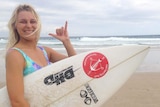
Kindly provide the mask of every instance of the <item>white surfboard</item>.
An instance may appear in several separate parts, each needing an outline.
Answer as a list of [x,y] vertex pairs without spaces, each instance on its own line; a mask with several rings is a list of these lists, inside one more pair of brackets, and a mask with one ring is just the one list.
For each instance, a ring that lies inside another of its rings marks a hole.
[[[89,107],[100,107],[104,103],[124,84],[137,68],[143,60],[149,49],[149,46],[135,45],[127,45],[125,46],[117,46],[100,49],[87,52],[79,54],[74,56],[55,63],[41,69],[29,75],[24,78],[25,84],[25,96],[29,102],[32,107]],[[0,107],[10,107],[10,105],[6,89],[5,87],[0,90]]]

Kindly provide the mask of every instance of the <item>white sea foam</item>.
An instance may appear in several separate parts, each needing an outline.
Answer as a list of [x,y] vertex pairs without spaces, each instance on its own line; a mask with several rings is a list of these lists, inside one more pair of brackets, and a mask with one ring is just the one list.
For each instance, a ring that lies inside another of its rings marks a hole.
[[[96,36],[88,37],[71,37],[71,41],[74,46],[78,48],[79,47],[87,48],[89,47],[93,47],[110,46],[118,45],[131,44],[141,44],[153,46],[160,46],[160,36],[147,35],[145,36],[103,36],[97,37],[99,36],[94,37]],[[55,39],[56,38],[48,37],[41,37],[38,43],[40,44],[38,45],[45,45],[47,46],[60,48],[63,47],[61,42]],[[0,49],[2,48],[6,45],[7,41],[7,39],[5,38],[0,38]]]

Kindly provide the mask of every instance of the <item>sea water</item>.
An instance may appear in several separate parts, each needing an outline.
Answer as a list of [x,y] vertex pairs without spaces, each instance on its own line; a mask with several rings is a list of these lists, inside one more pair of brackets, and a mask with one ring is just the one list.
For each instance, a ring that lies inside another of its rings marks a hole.
[[[70,39],[72,43],[76,50],[77,49],[92,49],[101,47],[114,46],[119,45],[136,44],[144,45],[155,46],[160,46],[160,35],[138,35],[134,36],[76,36],[70,37]],[[40,37],[39,42],[38,40],[38,45],[43,45],[51,47],[51,48],[60,49],[64,48],[61,42],[54,38],[49,36],[50,37],[45,36],[47,37]],[[0,50],[6,49],[5,48],[7,42],[7,38],[3,37],[0,37]]]

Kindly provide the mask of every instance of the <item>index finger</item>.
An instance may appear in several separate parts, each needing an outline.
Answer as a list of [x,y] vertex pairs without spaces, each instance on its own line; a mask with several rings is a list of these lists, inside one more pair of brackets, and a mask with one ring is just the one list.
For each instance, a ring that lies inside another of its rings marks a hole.
[[67,31],[68,23],[66,20],[65,25],[65,31]]

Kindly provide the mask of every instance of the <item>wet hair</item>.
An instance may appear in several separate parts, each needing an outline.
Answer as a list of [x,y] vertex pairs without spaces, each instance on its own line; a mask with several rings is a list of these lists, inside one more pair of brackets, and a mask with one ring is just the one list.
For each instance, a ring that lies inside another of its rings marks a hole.
[[17,31],[15,26],[17,19],[19,13],[23,11],[31,12],[35,17],[37,21],[37,26],[38,26],[35,32],[33,32],[37,34],[37,41],[38,41],[40,34],[41,26],[40,19],[38,15],[32,6],[31,6],[27,4],[20,4],[22,5],[18,5],[16,9],[14,10],[10,19],[8,23],[9,33],[8,43],[6,47],[8,51],[9,48],[11,48],[19,42],[20,38],[20,37]]

